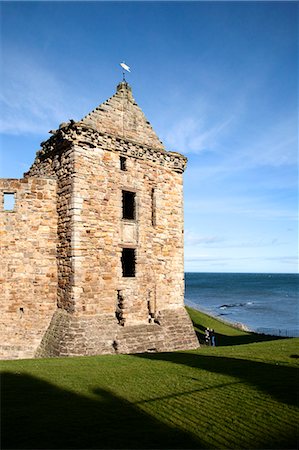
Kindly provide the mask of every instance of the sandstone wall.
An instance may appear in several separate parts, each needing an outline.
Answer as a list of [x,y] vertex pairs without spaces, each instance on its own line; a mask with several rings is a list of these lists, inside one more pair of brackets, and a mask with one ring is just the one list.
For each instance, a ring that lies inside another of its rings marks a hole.
[[[82,123],[67,125],[48,141],[28,174],[37,176],[40,171],[57,176],[58,202],[58,305],[60,309],[56,311],[36,355],[41,356],[76,355],[123,352],[160,351],[195,348],[198,344],[191,322],[184,309],[183,234],[183,211],[182,174],[187,160],[179,154],[157,150],[110,135],[99,133]],[[136,272],[134,277],[123,277],[121,259],[123,248],[134,248],[136,255]],[[122,191],[134,192],[135,198],[135,219],[122,219],[123,204]],[[119,295],[123,299],[122,316],[123,327],[118,323],[116,312]],[[55,145],[60,157],[50,156]],[[125,158],[125,170],[121,167],[120,157]],[[64,146],[63,152],[59,146],[62,141]]]
[[[159,150],[110,135],[97,132],[82,122],[65,124],[44,144],[27,176],[38,176],[46,174],[57,178],[58,205],[58,305],[70,312],[90,314],[106,313],[114,314],[119,293],[124,297],[124,316],[127,323],[147,322],[148,318],[148,301],[154,314],[162,309],[182,306],[184,293],[183,266],[183,229],[182,174],[187,160],[180,154]],[[122,277],[121,256],[123,247],[136,248],[136,278],[126,278]],[[122,190],[135,192],[136,201],[136,220],[122,220]],[[121,170],[120,156],[126,158],[126,170]],[[143,137],[139,128],[139,139]]]
[[[182,176],[167,165],[162,166],[141,156],[127,157],[126,170],[121,170],[120,157],[124,152],[108,151],[103,148],[91,148],[81,141],[79,145],[75,145],[75,171],[73,192],[75,233],[72,244],[75,273],[75,308],[77,312],[89,314],[107,313],[114,314],[119,290],[124,299],[124,309],[123,313],[126,324],[148,323],[148,300],[155,314],[162,309],[175,308],[184,304],[183,256]],[[126,278],[122,276],[121,256],[123,247],[136,248],[136,277]],[[122,190],[135,192],[136,212],[136,220],[122,220]],[[153,206],[153,194],[155,199]],[[155,217],[153,224],[153,212]]]
[[154,131],[150,123],[146,118],[144,114],[135,101],[130,86],[125,82],[121,82],[117,87],[117,91],[111,98],[104,102],[82,119],[82,122],[89,125],[95,130],[105,133],[125,138],[131,141],[147,145],[153,148],[157,148],[165,150],[163,145]]
[[161,311],[159,323],[129,325],[124,327],[117,325],[111,314],[87,315],[68,314],[65,310],[59,309],[55,312],[50,325],[36,353],[37,357],[79,356],[88,355],[124,353],[158,352],[193,349],[198,347],[198,342],[190,319],[184,307]]
[[68,126],[65,130],[61,130],[47,141],[43,143],[43,148],[37,152],[35,161],[30,169],[25,175],[26,178],[46,176],[57,179],[57,234],[58,238],[57,243],[58,287],[57,294],[57,302],[58,306],[70,312],[74,311],[74,304],[73,285],[74,271],[72,255],[72,237],[74,232],[73,215],[73,194],[74,172],[74,154],[72,142],[73,132]]
[[[56,255],[57,233],[56,192],[56,181],[49,179],[0,179],[0,196],[1,200],[0,215],[1,259],[0,280],[1,278],[0,301],[1,314],[0,319],[0,357],[5,358],[24,357],[32,357],[44,334],[50,322],[57,303],[57,270]],[[4,193],[15,193],[15,206],[13,211],[3,211],[3,205]]]
[[[183,197],[182,174],[186,165],[186,158],[178,153],[166,151],[136,102],[127,83],[123,82],[118,85],[116,94],[78,122],[63,123],[43,145],[24,180],[3,180],[2,192],[13,190],[18,194],[15,212],[2,212],[4,241],[3,254],[4,268],[2,276],[4,289],[2,299],[4,313],[2,336],[8,338],[1,350],[11,357],[86,355],[117,352],[122,353],[177,350],[197,347],[198,343],[190,320],[184,308],[183,225]],[[129,253],[135,255],[135,269],[133,274],[123,274],[123,252]],[[123,217],[123,195],[128,195],[134,208],[134,217]]]

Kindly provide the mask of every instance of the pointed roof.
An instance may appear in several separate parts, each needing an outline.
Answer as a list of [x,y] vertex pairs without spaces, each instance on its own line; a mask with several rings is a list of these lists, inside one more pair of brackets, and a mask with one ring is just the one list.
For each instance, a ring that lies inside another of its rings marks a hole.
[[165,149],[149,122],[135,101],[133,97],[131,88],[127,82],[124,81],[118,84],[116,93],[109,99],[96,108],[80,121],[90,126],[100,132],[115,135],[119,137],[162,150],[166,150]]

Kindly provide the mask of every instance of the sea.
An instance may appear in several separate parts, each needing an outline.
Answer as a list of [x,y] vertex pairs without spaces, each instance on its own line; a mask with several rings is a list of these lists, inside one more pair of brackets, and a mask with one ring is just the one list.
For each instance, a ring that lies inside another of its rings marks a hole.
[[185,273],[185,303],[190,306],[227,322],[242,325],[249,330],[261,333],[282,336],[299,337],[299,274],[235,273]]

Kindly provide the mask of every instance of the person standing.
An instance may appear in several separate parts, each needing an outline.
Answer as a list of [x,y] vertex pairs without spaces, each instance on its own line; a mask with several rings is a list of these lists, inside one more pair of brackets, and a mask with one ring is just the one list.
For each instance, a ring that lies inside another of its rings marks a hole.
[[210,346],[211,344],[210,334],[210,330],[211,329],[207,328],[205,330],[205,341],[206,345]]
[[216,346],[216,342],[215,337],[214,329],[211,329],[210,332],[210,336],[211,344],[214,348]]

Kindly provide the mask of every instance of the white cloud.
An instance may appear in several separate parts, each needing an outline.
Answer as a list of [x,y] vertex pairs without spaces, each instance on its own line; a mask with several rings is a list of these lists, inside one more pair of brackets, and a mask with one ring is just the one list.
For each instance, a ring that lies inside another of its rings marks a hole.
[[[224,175],[257,167],[272,167],[277,168],[297,163],[298,135],[298,123],[297,110],[291,110],[286,114],[279,110],[272,110],[270,100],[266,113],[263,108],[265,102],[262,95],[265,84],[269,81],[256,79],[253,83],[249,81],[235,87],[232,91],[229,102],[225,102],[221,95],[216,96],[212,86],[204,95],[201,90],[192,97],[180,96],[181,109],[174,108],[175,112],[168,116],[168,122],[173,124],[162,133],[163,140],[167,148],[176,149],[187,154],[196,154],[205,151],[216,153],[219,157],[219,161],[213,161],[213,166],[206,168],[211,174]],[[260,97],[261,110],[258,110]],[[174,114],[179,114],[176,118]]]
[[218,244],[226,240],[222,237],[214,236],[206,236],[198,235],[192,231],[186,230],[185,233],[185,246],[210,245]]
[[297,164],[298,137],[297,118],[291,115],[270,124],[264,129],[258,131],[249,139],[240,143],[238,151],[235,151],[234,164],[234,170],[238,170],[264,166],[273,167],[279,167],[289,165]]
[[218,144],[218,141],[221,141],[223,134],[227,132],[234,119],[234,116],[220,120],[214,120],[207,124],[207,118],[200,117],[196,116],[188,117],[182,119],[175,123],[165,135],[164,140],[167,148],[178,148],[187,153],[199,153],[205,150],[214,151]]
[[222,249],[231,248],[242,248],[244,249],[268,247],[275,247],[287,244],[276,237],[267,238],[269,237],[258,237],[256,236],[245,239],[240,239],[236,240],[228,237],[210,236],[203,236],[192,231],[186,230],[185,233],[185,245],[187,249],[193,251],[195,247],[206,248],[224,248]]
[[0,102],[1,100],[2,119],[0,123],[0,132],[10,134],[37,133],[45,133],[51,128],[57,128],[60,122],[67,120],[72,112],[70,105],[75,103],[70,101],[68,87],[56,73],[51,69],[47,68],[28,56],[23,55],[17,52],[11,51],[3,60],[2,83]]
[[239,264],[248,263],[252,263],[257,262],[264,263],[268,261],[273,262],[278,264],[281,263],[292,266],[294,272],[298,273],[298,257],[292,256],[279,256],[275,257],[259,256],[239,256],[233,257],[211,256],[200,255],[196,256],[185,256],[185,263],[193,264],[195,263],[199,264],[199,268],[201,263],[216,263],[219,265],[230,265],[233,263],[241,263]]
[[270,221],[276,221],[280,220],[287,221],[298,221],[298,216],[296,206],[284,206],[280,204],[276,204],[274,200],[268,199],[262,195],[240,195],[236,192],[235,196],[230,196],[220,192],[217,198],[212,194],[203,195],[196,199],[186,199],[184,203],[185,209],[185,215],[187,219],[191,215],[200,214],[200,216],[206,215],[215,216],[223,215],[235,220],[243,218],[256,219],[262,219],[266,223]]

